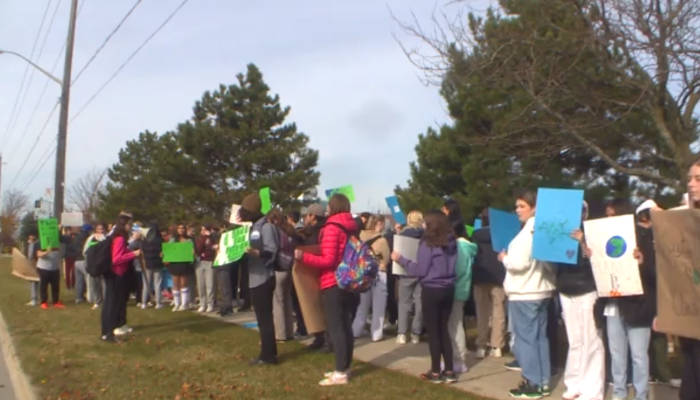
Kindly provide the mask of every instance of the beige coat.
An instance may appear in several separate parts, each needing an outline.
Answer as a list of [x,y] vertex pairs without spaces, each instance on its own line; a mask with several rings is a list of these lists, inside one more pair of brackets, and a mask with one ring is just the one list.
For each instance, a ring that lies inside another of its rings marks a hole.
[[[374,241],[371,246],[374,253],[378,259],[379,263],[379,268],[380,272],[386,272],[388,264],[390,261],[391,253],[389,245],[387,240],[383,237]],[[360,240],[366,242],[376,237],[381,236],[381,233],[374,231],[363,230],[360,234]]]

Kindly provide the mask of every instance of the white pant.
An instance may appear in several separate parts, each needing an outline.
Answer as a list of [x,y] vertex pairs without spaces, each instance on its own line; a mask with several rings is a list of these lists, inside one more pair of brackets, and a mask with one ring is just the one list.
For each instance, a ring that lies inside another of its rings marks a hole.
[[598,297],[596,291],[578,296],[568,296],[560,293],[560,298],[569,346],[564,376],[564,382],[569,393],[579,394],[579,400],[595,400],[604,398],[605,366],[605,353],[601,331],[597,329],[593,309]]
[[366,292],[361,294],[361,300],[352,327],[354,336],[357,337],[361,336],[370,308],[372,311],[371,336],[373,341],[378,341],[383,339],[383,328],[386,310],[387,299],[388,295],[387,288],[387,276],[385,272],[379,272],[377,278],[373,287]]
[[464,365],[467,353],[466,342],[466,336],[464,328],[464,301],[454,301],[451,313],[448,322],[448,330],[452,344],[453,354],[453,359],[455,363],[459,362],[461,366]]

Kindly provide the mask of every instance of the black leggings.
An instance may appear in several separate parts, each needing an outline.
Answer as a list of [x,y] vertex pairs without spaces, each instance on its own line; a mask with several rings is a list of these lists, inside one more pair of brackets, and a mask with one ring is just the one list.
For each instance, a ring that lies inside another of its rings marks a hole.
[[105,290],[105,296],[101,313],[101,320],[102,336],[109,338],[114,336],[114,330],[119,327],[126,324],[126,309],[129,289],[125,277],[114,274],[110,272],[104,276]]
[[60,278],[60,270],[46,270],[38,268],[37,267],[37,271],[40,278],[40,299],[41,303],[48,303],[48,286],[51,285],[51,295],[52,303],[55,304],[59,302]]
[[322,297],[327,325],[327,331],[331,340],[335,357],[335,371],[340,372],[347,372],[350,368],[354,351],[354,337],[352,329],[353,313],[360,296],[336,287],[323,290]]
[[428,333],[429,347],[431,359],[431,371],[434,373],[440,373],[441,369],[441,355],[445,365],[445,371],[453,372],[453,354],[451,341],[448,329],[448,323],[454,301],[454,287],[448,288],[434,288],[422,287],[422,293],[421,298],[424,323]]
[[692,339],[680,338],[682,354],[683,354],[683,366],[681,379],[681,385],[679,395],[679,400],[696,400],[700,399],[700,341]]
[[250,289],[250,295],[257,321],[261,344],[259,360],[270,363],[277,362],[277,350],[274,325],[273,312],[273,299],[276,282],[273,276],[263,284],[254,288]]

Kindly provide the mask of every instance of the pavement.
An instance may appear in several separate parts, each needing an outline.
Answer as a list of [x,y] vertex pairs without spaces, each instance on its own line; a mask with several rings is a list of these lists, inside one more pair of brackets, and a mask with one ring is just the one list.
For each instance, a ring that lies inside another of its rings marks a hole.
[[5,400],[18,400],[15,395],[15,391],[12,382],[9,369],[6,362],[7,358],[2,349],[0,347],[0,351],[3,357],[0,363],[0,399]]
[[[451,386],[465,392],[493,400],[510,400],[508,390],[516,387],[521,380],[520,373],[506,370],[503,365],[512,361],[512,357],[477,359],[474,352],[470,352],[467,359],[469,371],[459,377],[459,382]],[[378,342],[372,342],[368,339],[360,339],[356,341],[354,358],[364,362],[416,376],[428,370],[430,363],[427,343],[401,346],[395,343],[394,336],[386,336],[385,340]],[[216,315],[208,314],[210,316],[229,323],[234,323],[250,329],[257,329],[254,313],[235,313],[231,317],[222,318]],[[678,399],[678,390],[666,385],[652,385],[648,400],[673,400]],[[565,390],[560,374],[553,379],[554,389],[551,398],[560,400]],[[605,400],[611,400],[611,391],[608,386]],[[633,390],[631,389],[629,399],[633,399]]]

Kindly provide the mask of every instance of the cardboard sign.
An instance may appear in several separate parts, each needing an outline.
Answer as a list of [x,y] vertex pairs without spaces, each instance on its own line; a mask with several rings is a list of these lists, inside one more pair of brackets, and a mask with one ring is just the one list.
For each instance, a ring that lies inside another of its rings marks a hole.
[[39,276],[36,268],[34,264],[23,255],[21,251],[16,248],[13,248],[12,259],[12,274],[20,278],[30,281],[39,282]]
[[659,331],[676,336],[700,340],[700,210],[676,210],[672,211],[652,211],[652,227],[654,235],[656,254],[657,288],[657,326]]
[[84,217],[82,213],[61,213],[61,219],[62,225],[66,227],[80,227],[84,224],[83,219]]
[[60,248],[60,236],[58,224],[58,220],[55,218],[46,218],[38,221],[39,234],[41,246],[42,250],[52,249],[56,249]]
[[[326,325],[325,316],[319,281],[319,270],[304,264],[297,260],[293,266],[292,275],[300,306],[304,319],[308,333],[312,334],[326,331]],[[304,252],[320,255],[320,246],[299,246],[298,249]]]

